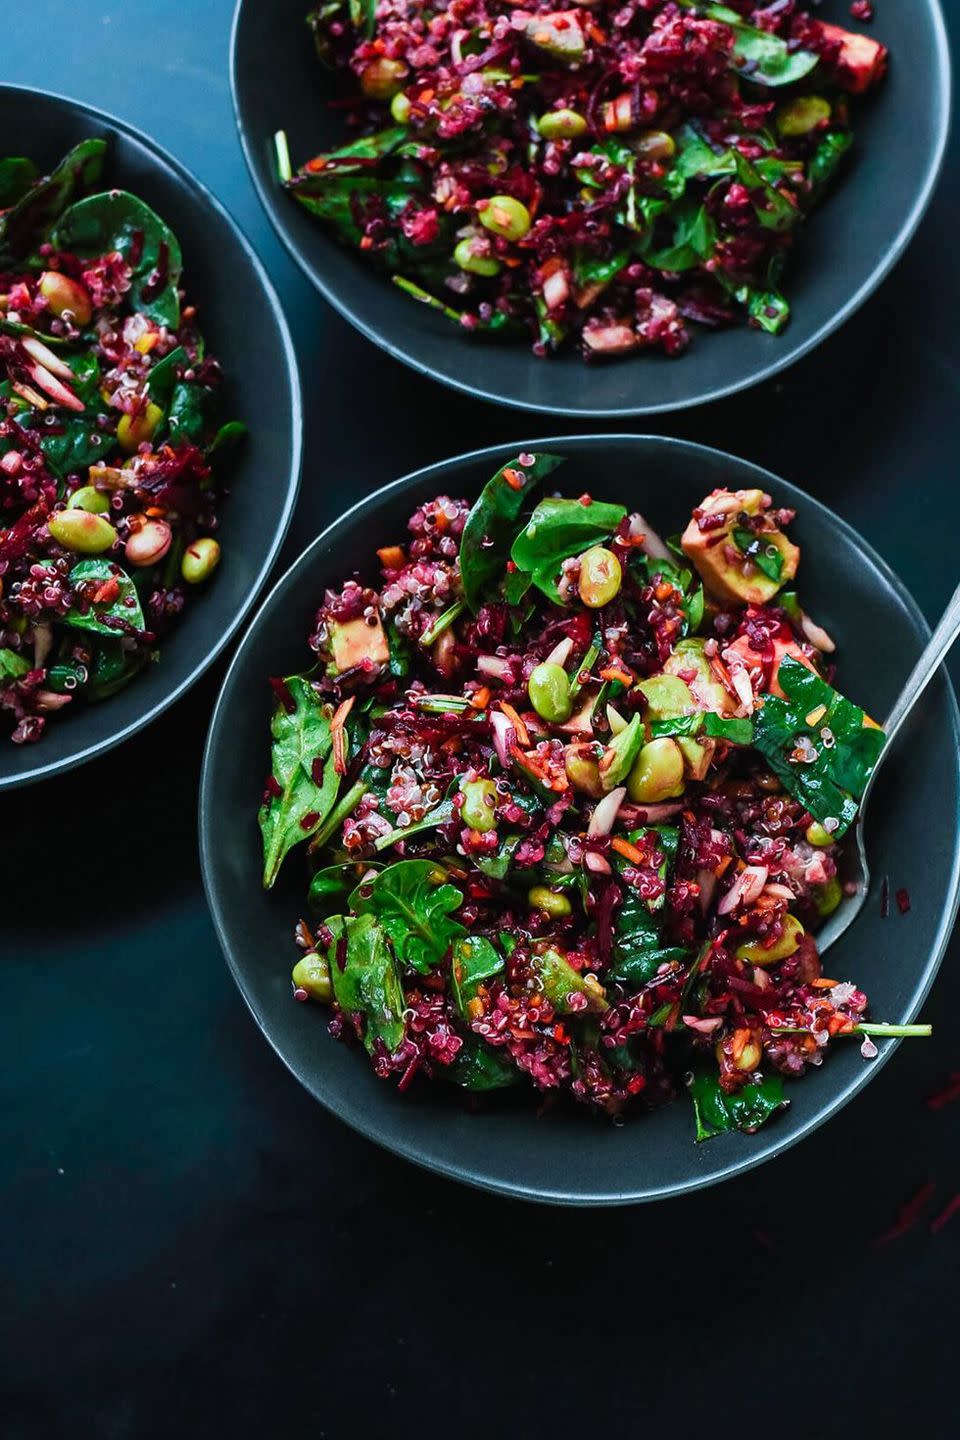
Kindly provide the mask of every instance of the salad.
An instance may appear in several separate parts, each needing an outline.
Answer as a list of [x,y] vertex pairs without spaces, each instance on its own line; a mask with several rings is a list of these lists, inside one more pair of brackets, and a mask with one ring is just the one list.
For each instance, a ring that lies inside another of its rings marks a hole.
[[871,1035],[927,1032],[868,1022],[866,995],[855,983],[822,975],[815,932],[842,899],[842,849],[885,739],[881,729],[832,685],[834,641],[802,608],[794,586],[801,554],[786,532],[794,515],[759,490],[714,491],[693,512],[681,536],[665,543],[642,516],[611,500],[560,497],[544,486],[562,457],[525,452],[493,476],[474,505],[442,495],[414,510],[406,541],[381,547],[376,589],[355,578],[324,594],[309,643],[316,660],[310,672],[273,679],[272,760],[260,811],[267,888],[292,849],[304,847],[309,864],[308,912],[296,927],[295,997],[329,1006],[332,1034],[363,1047],[376,1073],[407,1086],[417,1074],[480,1092],[521,1084],[575,1099],[615,1116],[631,1103],[657,1106],[690,1085],[699,1137],[757,1126],[786,1103],[783,1081],[819,1064],[833,1039],[859,1035],[867,1055],[877,1053]]
[[195,306],[186,302],[181,286],[182,258],[176,235],[146,203],[124,190],[98,190],[106,157],[106,141],[93,137],[75,146],[47,176],[25,157],[0,159],[0,710],[18,744],[40,740],[49,719],[76,700],[100,700],[113,694],[156,656],[157,645],[218,564],[219,453],[245,433],[239,421],[215,428],[210,420],[220,373],[218,362],[206,353]]
[[340,148],[315,156],[293,174],[284,132],[276,136],[280,177],[294,197],[341,238],[380,266],[400,288],[472,333],[529,338],[540,356],[577,345],[586,359],[619,357],[652,347],[674,356],[687,347],[691,325],[715,327],[742,321],[776,335],[790,318],[780,280],[803,222],[831,184],[853,142],[853,106],[884,74],[888,52],[877,40],[821,21],[795,0],[693,4],[691,0],[609,0],[557,10],[546,0],[519,6],[500,0],[462,0],[430,7],[412,0],[327,0],[309,16],[321,62],[349,76],[348,96],[336,100],[359,133]]

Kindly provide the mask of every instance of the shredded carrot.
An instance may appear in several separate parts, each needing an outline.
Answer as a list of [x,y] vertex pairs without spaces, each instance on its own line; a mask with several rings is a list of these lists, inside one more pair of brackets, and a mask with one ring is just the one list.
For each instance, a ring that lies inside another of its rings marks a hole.
[[508,467],[503,470],[503,478],[511,488],[518,491],[523,488],[524,480],[524,476],[512,468]]
[[606,681],[618,681],[628,686],[632,686],[634,679],[633,674],[627,669],[619,665],[612,665],[599,672],[600,678]]
[[717,678],[724,686],[733,697],[739,700],[729,672],[722,660],[717,657],[713,657],[710,662],[710,666]]
[[713,873],[717,878],[721,878],[729,867],[732,862],[733,857],[728,855],[723,857],[715,868]]
[[373,248],[373,239],[368,235],[363,235],[360,240],[359,247],[362,250],[369,250]]
[[662,602],[668,599],[674,592],[674,587],[666,582],[661,582],[655,589],[655,597],[658,601]]
[[491,694],[489,687],[483,686],[475,692],[469,701],[472,708],[479,710],[485,709],[488,705],[490,700]]
[[514,707],[502,699],[500,705],[501,710],[513,724],[519,744],[523,747],[527,747],[531,744],[529,733],[524,722]]
[[737,1028],[734,1032],[732,1037],[731,1052],[734,1061],[738,1060],[751,1037],[751,1033],[749,1029],[745,1028]]
[[167,512],[165,507],[161,506],[150,506],[145,511],[146,515],[151,518],[162,518]]
[[838,982],[824,977],[820,977],[811,981],[813,988],[824,989],[832,989]]
[[642,864],[644,858],[642,853],[638,848],[622,837],[614,837],[611,841],[611,848],[634,864],[638,865]]
[[405,552],[400,545],[385,546],[377,551],[378,557],[384,567],[390,569],[401,568],[406,562]]

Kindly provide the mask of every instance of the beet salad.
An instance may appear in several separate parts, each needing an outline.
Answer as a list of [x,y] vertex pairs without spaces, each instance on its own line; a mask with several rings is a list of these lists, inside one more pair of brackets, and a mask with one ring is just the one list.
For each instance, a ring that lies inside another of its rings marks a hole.
[[861,1036],[865,1054],[876,1053],[870,1035],[904,1031],[866,1020],[867,997],[855,982],[822,974],[816,929],[843,900],[841,852],[885,738],[873,720],[832,686],[834,641],[802,608],[794,585],[801,553],[788,534],[793,515],[760,490],[713,491],[693,513],[681,536],[664,542],[642,516],[612,499],[562,498],[543,485],[562,457],[522,453],[488,482],[474,505],[443,495],[415,509],[406,539],[381,547],[377,589],[355,578],[324,595],[309,642],[316,662],[307,673],[274,679],[273,752],[261,809],[265,886],[272,886],[289,851],[301,846],[309,861],[309,910],[296,928],[295,998],[329,1007],[331,1033],[363,1049],[377,1074],[406,1088],[418,1075],[482,1092],[518,1085],[569,1097],[616,1116],[628,1105],[655,1106],[690,1087],[701,1139],[729,1129],[752,1130],[787,1102],[783,1082],[820,1063],[832,1039]]
[[790,308],[781,283],[804,223],[840,173],[854,139],[855,108],[884,75],[888,51],[874,38],[826,22],[797,0],[692,4],[689,0],[602,0],[558,10],[552,0],[455,0],[430,6],[417,0],[329,0],[309,16],[321,62],[342,76],[331,102],[354,130],[345,143],[292,170],[285,135],[277,135],[279,176],[300,203],[407,292],[471,333],[528,340],[539,355],[575,346],[588,359],[620,357],[651,348],[675,356],[687,346],[692,328],[744,322],[776,335],[788,322]]

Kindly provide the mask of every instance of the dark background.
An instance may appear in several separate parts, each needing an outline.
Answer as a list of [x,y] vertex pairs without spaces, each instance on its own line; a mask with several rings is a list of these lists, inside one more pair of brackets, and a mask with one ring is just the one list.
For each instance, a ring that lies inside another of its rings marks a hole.
[[[229,979],[204,905],[196,852],[195,807],[203,737],[222,667],[144,734],[106,759],[3,799],[0,966],[0,1326],[0,1434],[19,1437],[328,1436],[626,1433],[656,1425],[683,1433],[830,1435],[903,1425],[936,1438],[956,1435],[956,1283],[960,1214],[934,1233],[930,1224],[960,1187],[957,1106],[924,1103],[960,1064],[952,1021],[960,1001],[956,936],[926,1010],[936,1037],[906,1045],[865,1094],[813,1137],[766,1168],[691,1199],[617,1211],[556,1211],[484,1196],[420,1172],[349,1132],[307,1097],[267,1047]],[[0,78],[59,91],[101,106],[156,136],[222,199],[259,250],[281,293],[299,350],[309,427],[301,498],[284,554],[284,565],[351,499],[412,468],[465,448],[562,429],[556,422],[480,405],[421,380],[368,345],[314,295],[269,231],[246,175],[231,115],[227,61],[231,0],[33,0],[4,25]],[[832,503],[895,566],[932,620],[957,583],[957,440],[960,433],[958,140],[929,215],[896,274],[842,332],[776,382],[724,403],[642,426],[733,449]],[[923,1186],[934,1186],[914,1227],[882,1242],[903,1204]],[[948,20],[960,21],[960,0],[945,0]],[[0,148],[29,150],[29,135]]]

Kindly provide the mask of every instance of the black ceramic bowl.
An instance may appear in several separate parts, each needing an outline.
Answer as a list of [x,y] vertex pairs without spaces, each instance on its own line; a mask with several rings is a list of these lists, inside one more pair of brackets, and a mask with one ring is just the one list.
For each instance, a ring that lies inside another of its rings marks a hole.
[[287,326],[274,290],[253,250],[218,202],[179,163],[144,136],[118,120],[72,100],[3,84],[0,88],[0,132],[10,139],[5,149],[29,154],[42,167],[54,164],[72,145],[91,135],[110,141],[102,186],[125,187],[144,199],[167,221],[182,243],[186,284],[210,351],[223,363],[222,412],[225,419],[246,419],[250,435],[228,462],[230,492],[221,509],[223,560],[213,581],[193,601],[181,624],[160,648],[160,658],[114,697],[95,705],[76,705],[56,716],[39,743],[14,747],[5,728],[0,736],[0,790],[44,778],[89,759],[132,735],[184,694],[231,639],[265,581],[287,529],[299,483],[301,456],[301,405],[299,375]]
[[[887,79],[862,120],[854,161],[833,195],[804,231],[785,285],[794,309],[791,325],[779,338],[743,328],[696,336],[688,352],[676,361],[654,354],[604,366],[585,366],[576,353],[545,361],[534,357],[525,342],[509,345],[471,340],[444,318],[414,303],[358,255],[345,250],[277,183],[272,137],[280,128],[287,132],[295,166],[344,138],[340,120],[323,102],[331,83],[318,63],[304,19],[309,0],[238,0],[233,33],[232,72],[234,101],[243,148],[259,195],[282,241],[324,297],[367,337],[413,368],[475,396],[523,408],[573,416],[621,417],[667,411],[716,399],[768,378],[813,348],[860,306],[900,257],[929,201],[942,160],[949,118],[950,74],[946,35],[938,0],[883,6],[872,32],[889,45],[893,58]],[[849,0],[823,0],[822,17],[850,26]]]
[[[616,498],[641,510],[661,533],[673,533],[696,503],[715,486],[762,487],[799,512],[792,533],[804,549],[801,582],[804,603],[840,643],[841,687],[876,716],[885,716],[929,633],[917,606],[885,563],[837,515],[789,484],[742,460],[693,444],[655,437],[595,436],[537,440],[475,452],[417,471],[362,501],[321,534],[273,589],[244,638],[222,688],[209,732],[202,779],[200,821],[202,867],[208,900],[232,973],[265,1036],[298,1079],[333,1112],[376,1141],[427,1167],[495,1191],[565,1203],[618,1203],[672,1195],[720,1180],[769,1159],[815,1129],[866,1084],[895,1047],[887,1041],[872,1065],[862,1060],[857,1045],[838,1046],[824,1067],[789,1088],[791,1107],[755,1136],[728,1135],[697,1146],[686,1098],[652,1115],[637,1115],[619,1129],[571,1106],[537,1118],[536,1095],[514,1093],[474,1115],[449,1086],[416,1084],[404,1095],[374,1076],[364,1057],[328,1036],[322,1011],[292,1002],[290,980],[293,924],[305,910],[306,872],[290,859],[274,891],[263,893],[257,811],[267,764],[272,701],[267,676],[303,670],[313,659],[305,641],[325,586],[342,582],[354,569],[376,582],[375,548],[403,536],[415,505],[440,493],[472,498],[496,468],[521,450],[550,449],[570,457],[557,476],[564,491]],[[857,978],[869,992],[874,1016],[896,1022],[913,1018],[933,979],[956,913],[960,875],[958,820],[960,718],[949,682],[942,675],[880,776],[871,806],[868,847],[871,871],[911,890],[910,914],[883,919],[873,900],[830,952],[830,975]]]

